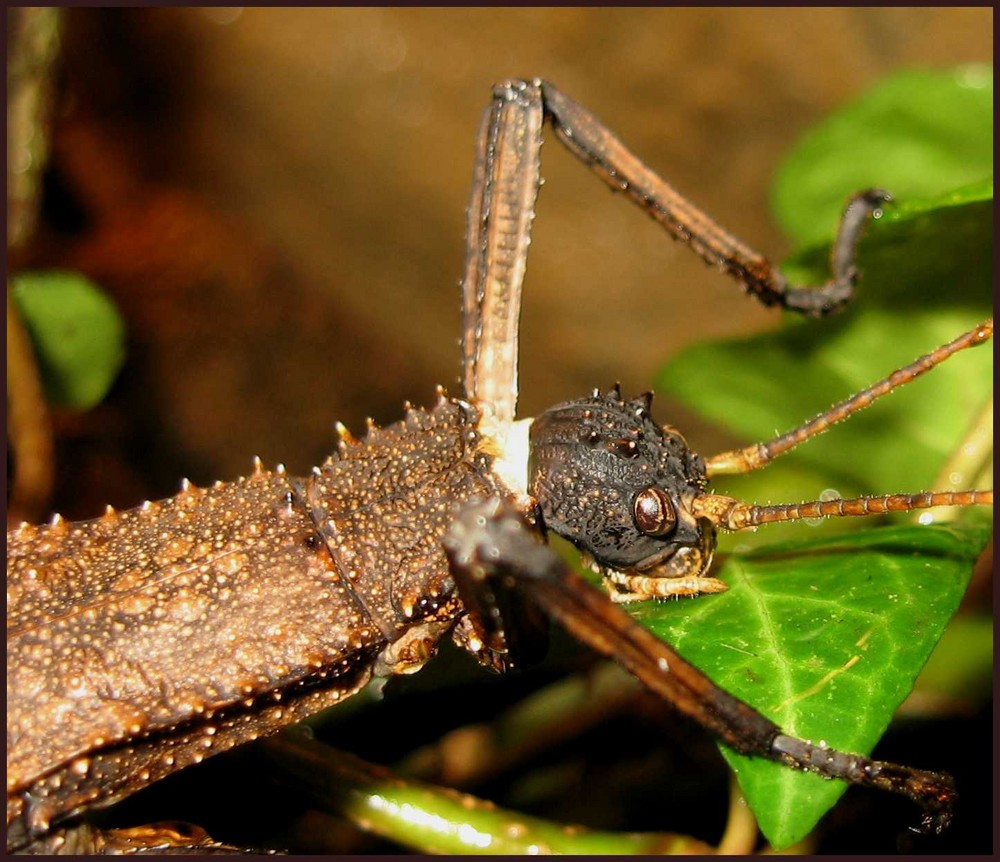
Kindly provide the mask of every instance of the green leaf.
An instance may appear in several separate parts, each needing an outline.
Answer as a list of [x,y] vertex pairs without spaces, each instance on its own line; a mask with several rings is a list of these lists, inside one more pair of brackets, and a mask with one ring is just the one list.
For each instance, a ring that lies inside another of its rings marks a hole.
[[[989,535],[989,525],[962,526],[900,526],[808,541],[784,543],[728,557],[716,573],[732,587],[723,595],[659,604],[646,603],[636,611],[636,617],[709,675],[719,685],[748,702],[791,734],[850,752],[870,752],[904,698],[962,596],[980,547]],[[764,832],[777,850],[799,841],[846,789],[846,784],[791,770],[773,762],[740,756],[723,749]],[[933,752],[928,752],[928,763],[918,765],[933,768]]]
[[985,66],[968,66],[949,71],[910,71],[893,76],[804,135],[776,177],[771,205],[788,236],[801,245],[829,239],[835,229],[846,195],[863,188],[880,186],[903,198],[927,196],[992,176],[992,68]]
[[[992,229],[991,183],[942,194],[932,199],[901,202],[870,227],[858,258],[863,275],[855,302],[841,315],[824,321],[791,321],[782,332],[723,344],[698,344],[674,358],[661,373],[658,387],[750,442],[767,439],[795,426],[958,335],[992,315]],[[732,481],[721,490],[761,502],[814,499],[828,488],[844,496],[927,489],[976,416],[988,404],[992,387],[992,344],[960,353],[925,376],[803,446],[760,473]],[[815,284],[827,277],[826,248],[798,254],[785,269],[793,279]],[[794,535],[797,527],[769,527],[768,536]],[[829,529],[852,528],[846,521]]]
[[[981,179],[992,170],[992,76],[979,69],[954,73],[898,75],[824,124],[797,149],[781,173],[775,196],[783,221],[794,222],[796,236],[807,241],[832,236],[838,212],[849,193],[874,184],[892,189],[897,201],[868,230],[858,255],[862,276],[856,300],[844,314],[825,321],[791,321],[779,334],[689,349],[668,364],[658,381],[662,389],[752,443],[786,431],[958,335],[992,314],[992,179]],[[907,693],[959,601],[977,554],[989,536],[988,519],[972,511],[957,526],[874,526],[871,519],[834,519],[820,525],[788,524],[730,536],[719,545],[733,550],[717,574],[732,587],[725,595],[636,608],[637,616],[725,687],[791,732],[848,751],[869,753]],[[816,499],[830,489],[843,496],[927,490],[975,422],[991,412],[992,345],[961,352],[918,380],[756,473],[718,483],[720,492],[761,503]],[[759,760],[747,760],[724,750],[766,837],[779,849],[802,839],[845,787]],[[818,283],[828,278],[827,246],[798,253],[784,269],[797,282]],[[986,463],[955,479],[961,487],[972,487]],[[933,751],[926,762],[912,765],[933,768]]]
[[12,294],[34,345],[46,395],[50,402],[87,410],[101,401],[113,382],[125,359],[124,327],[114,305],[98,287],[76,272],[22,272],[12,278]]

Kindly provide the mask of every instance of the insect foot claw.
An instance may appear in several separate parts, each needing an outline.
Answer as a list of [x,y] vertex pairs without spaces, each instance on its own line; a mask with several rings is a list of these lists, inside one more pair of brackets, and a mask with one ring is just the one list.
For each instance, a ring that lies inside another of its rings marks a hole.
[[954,807],[958,797],[954,779],[946,773],[917,769],[879,761],[871,761],[865,772],[870,779],[871,786],[905,795],[923,808],[920,825],[915,831],[924,834],[939,834],[947,828],[952,820]]

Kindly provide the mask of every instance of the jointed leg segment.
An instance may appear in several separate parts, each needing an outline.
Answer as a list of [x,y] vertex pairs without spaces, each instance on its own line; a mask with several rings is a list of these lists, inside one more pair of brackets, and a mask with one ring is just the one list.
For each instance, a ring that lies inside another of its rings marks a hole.
[[883,190],[871,189],[854,196],[846,206],[831,257],[833,278],[819,287],[791,286],[767,259],[734,237],[686,199],[645,165],[595,116],[547,82],[537,81],[522,86],[539,88],[547,117],[551,120],[557,136],[574,154],[594,170],[613,190],[623,192],[676,238],[684,241],[707,262],[720,268],[744,284],[747,290],[766,305],[777,305],[812,316],[823,316],[838,309],[851,299],[857,274],[853,258],[864,224],[892,198]]
[[847,203],[831,255],[832,279],[816,287],[791,285],[767,259],[719,226],[638,159],[602,122],[547,81],[508,81],[494,87],[492,103],[484,116],[477,143],[472,192],[468,213],[463,289],[465,316],[463,343],[465,395],[488,408],[502,438],[504,424],[514,420],[517,394],[517,334],[521,292],[535,202],[540,184],[541,128],[547,117],[560,141],[614,190],[624,193],[672,235],[688,244],[701,258],[739,280],[748,292],[767,305],[776,305],[816,317],[836,311],[851,299],[858,273],[853,260],[864,225],[891,197],[877,188],[857,194]]
[[503,623],[497,612],[481,599],[518,586],[576,638],[622,665],[649,689],[704,726],[737,752],[763,757],[828,777],[903,794],[924,807],[923,828],[939,832],[949,823],[956,793],[949,776],[848,754],[784,734],[778,726],[744,702],[725,691],[573,571],[557,555],[537,539],[514,509],[497,500],[466,505],[445,538],[445,546],[464,603],[479,608],[479,618],[471,620],[476,627],[489,617],[492,628]]

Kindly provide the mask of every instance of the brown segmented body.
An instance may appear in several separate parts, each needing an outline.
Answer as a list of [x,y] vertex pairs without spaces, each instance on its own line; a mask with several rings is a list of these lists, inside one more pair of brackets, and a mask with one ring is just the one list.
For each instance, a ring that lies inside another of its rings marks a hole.
[[394,671],[414,670],[429,656],[437,639],[462,612],[439,540],[457,502],[498,492],[475,425],[479,417],[469,405],[441,397],[433,410],[409,410],[405,420],[348,443],[305,480],[259,469],[250,477],[204,489],[189,487],[173,498],[86,522],[23,527],[8,534],[7,724],[9,844],[43,833],[49,826],[86,808],[113,802],[182,767],[298,720],[359,690],[369,680],[378,657]]

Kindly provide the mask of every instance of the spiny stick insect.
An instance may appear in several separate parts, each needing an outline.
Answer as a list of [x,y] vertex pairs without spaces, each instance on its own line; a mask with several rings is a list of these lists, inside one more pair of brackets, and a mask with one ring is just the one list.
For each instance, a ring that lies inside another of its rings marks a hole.
[[[115,849],[222,849],[211,840],[162,828],[84,833],[78,819],[191,764],[294,723],[359,691],[372,677],[416,672],[446,635],[496,671],[536,659],[545,617],[553,618],[584,644],[617,661],[651,690],[739,752],[845,781],[905,795],[924,808],[923,827],[940,831],[951,817],[955,786],[945,774],[878,761],[797,738],[719,686],[633,619],[620,603],[725,589],[709,572],[718,530],[742,530],[777,521],[992,503],[991,490],[906,494],[759,507],[708,490],[710,476],[756,469],[955,354],[992,337],[989,320],[813,420],[766,443],[703,459],[689,449],[679,431],[653,421],[651,395],[626,400],[617,387],[550,408],[534,420],[516,421],[519,297],[539,177],[539,148],[545,119],[571,151],[699,255],[732,275],[763,303],[823,317],[849,302],[858,276],[853,257],[863,226],[889,199],[881,190],[864,191],[848,202],[834,248],[831,280],[817,288],[790,285],[766,260],[718,227],[637,160],[598,120],[547,82],[510,81],[496,87],[479,133],[466,241],[463,398],[440,397],[430,410],[407,408],[405,420],[356,440],[343,428],[338,451],[306,478],[255,466],[253,476],[203,489],[185,483],[177,497],[85,522],[24,526],[8,534],[8,848],[79,852]],[[607,593],[593,587],[540,540],[550,530],[581,548],[604,575]]]

